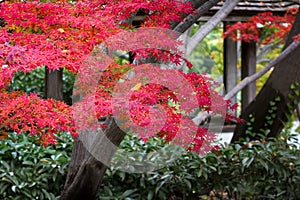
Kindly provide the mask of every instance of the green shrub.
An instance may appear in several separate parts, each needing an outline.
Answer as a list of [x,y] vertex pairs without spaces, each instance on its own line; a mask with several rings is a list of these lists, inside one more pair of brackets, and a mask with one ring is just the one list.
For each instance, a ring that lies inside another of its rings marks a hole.
[[12,90],[16,90],[23,91],[27,93],[33,93],[31,92],[37,93],[40,95],[38,96],[44,97],[45,95],[45,82],[44,84],[45,76],[45,68],[43,67],[39,67],[29,73],[19,72],[21,71],[16,72],[14,76],[10,85],[10,89]]
[[[300,196],[300,149],[296,146],[288,146],[285,139],[269,139],[271,140],[253,141],[246,140],[238,144],[233,144],[216,152],[209,153],[202,157],[193,152],[185,152],[176,160],[171,156],[169,161],[165,160],[169,165],[156,171],[145,173],[129,173],[121,171],[115,166],[108,169],[99,191],[98,199],[104,200],[109,199],[160,199],[206,199],[209,193],[214,195],[216,199],[296,199]],[[6,200],[13,199],[57,199],[63,187],[70,159],[72,138],[66,134],[61,135],[58,146],[49,146],[45,148],[36,143],[36,139],[23,135],[11,134],[8,139],[0,141],[0,199]],[[161,140],[155,138],[149,140],[145,145],[138,137],[128,135],[121,145],[121,149],[114,158],[114,162],[121,161],[121,151],[139,151],[138,155],[144,156],[146,152],[155,152],[159,151],[176,155],[181,150],[168,145],[164,146]]]
[[[170,165],[157,171],[141,174],[136,174],[128,173],[112,169],[107,172],[99,192],[99,199],[200,199],[209,193],[213,194],[220,199],[297,199],[300,195],[300,150],[294,147],[287,146],[286,140],[277,139],[277,140],[270,139],[269,141],[252,141],[246,140],[240,144],[233,145],[220,149],[219,152],[213,152],[201,157],[193,152],[186,152],[178,159]],[[146,148],[166,148],[156,144],[160,142],[152,139],[150,147],[149,144],[142,146],[137,137],[131,137],[131,142],[125,141],[121,144],[129,149],[135,148],[140,150],[142,155]],[[136,141],[132,143],[132,138]]]
[[3,200],[50,199],[55,199],[60,193],[62,189],[66,176],[68,164],[70,160],[70,156],[72,144],[72,139],[68,134],[63,134],[58,137],[59,143],[55,146],[47,146],[46,148],[36,143],[36,138],[30,137],[24,134],[17,135],[13,133],[6,139],[0,141],[0,199]]

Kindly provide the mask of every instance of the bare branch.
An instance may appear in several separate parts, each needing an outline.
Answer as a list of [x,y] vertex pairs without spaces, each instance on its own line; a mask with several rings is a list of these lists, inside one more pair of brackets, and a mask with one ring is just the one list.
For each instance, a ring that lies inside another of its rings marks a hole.
[[198,112],[198,114],[193,118],[192,119],[193,122],[197,125],[199,125],[206,121],[208,118],[212,116],[212,112]]
[[271,51],[275,49],[280,47],[282,43],[282,41],[279,42],[274,44],[268,44],[262,47],[262,51],[261,49],[260,54],[257,55],[257,60],[259,60],[263,59],[264,56]]
[[[300,46],[300,41],[298,41],[290,44],[279,56],[274,59],[265,67],[256,73],[243,79],[243,80],[230,91],[225,95],[224,99],[226,100],[230,99],[234,96],[241,90],[246,86],[256,80],[262,76],[272,68],[284,59],[289,56],[289,54],[295,50],[296,48]],[[212,113],[203,112],[199,112],[196,116],[192,118],[192,121],[196,124],[198,125],[204,121],[209,117],[210,117]]]
[[238,4],[239,0],[227,0],[222,7],[214,16],[209,19],[207,23],[200,28],[194,35],[191,39],[192,42],[189,42],[189,44],[187,50],[187,55],[191,55],[190,54],[194,49],[200,41],[202,41],[205,36],[214,28],[216,27],[218,23],[222,21],[234,8],[237,4]]
[[210,1],[206,1],[204,4],[199,7],[199,6],[197,3],[196,7],[197,6],[200,8],[197,8],[197,13],[195,14],[191,14],[186,17],[183,21],[176,25],[176,26],[173,30],[180,33],[183,33],[196,22],[197,22],[198,19],[209,11],[209,9],[210,9],[219,2],[222,0],[208,0]]
[[270,59],[264,58],[258,60],[257,59],[256,64],[267,62],[270,62]]
[[259,78],[276,65],[284,59],[300,45],[300,41],[296,41],[298,42],[292,42],[279,56],[274,59],[265,67],[256,73],[252,75],[245,78],[230,91],[225,95],[224,99],[229,100],[227,99],[231,99],[234,96],[241,90],[246,86]]

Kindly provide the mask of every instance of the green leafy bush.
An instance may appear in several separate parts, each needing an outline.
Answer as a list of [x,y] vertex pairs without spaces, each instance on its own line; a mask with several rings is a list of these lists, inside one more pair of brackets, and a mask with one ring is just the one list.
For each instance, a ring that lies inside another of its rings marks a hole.
[[[173,199],[205,199],[210,195],[217,199],[297,199],[300,195],[300,149],[295,145],[289,146],[284,139],[273,139],[258,141],[245,140],[239,144],[233,144],[216,152],[212,152],[202,157],[193,152],[185,152],[177,159],[171,156],[169,161],[165,160],[168,165],[156,171],[145,173],[129,173],[118,170],[118,164],[108,169],[99,191],[98,199],[102,200],[109,199]],[[66,134],[61,135],[58,146],[49,146],[45,148],[36,143],[34,138],[22,135],[11,134],[8,139],[0,141],[0,199],[6,200],[13,199],[57,199],[63,187],[70,159],[72,138]],[[137,136],[127,135],[121,146],[121,150],[114,156],[114,163],[122,160],[121,153],[125,150],[129,152],[136,151],[143,157],[146,152],[154,152],[152,156],[158,151],[176,155],[181,152],[180,148],[174,148],[169,145],[163,145],[162,141],[156,138],[150,139],[145,145]]]
[[[206,198],[209,193],[219,199],[297,199],[300,195],[300,150],[293,146],[287,145],[286,140],[279,139],[275,140],[252,141],[246,140],[240,144],[230,145],[226,148],[222,148],[217,152],[212,152],[200,158],[195,152],[186,152],[178,159],[168,166],[157,171],[141,174],[126,173],[115,169],[110,169],[107,173],[99,192],[99,199],[197,199]],[[147,149],[152,148],[165,148],[160,146],[158,141],[152,139],[151,144],[142,145],[137,138],[131,137],[131,142],[126,141],[121,144],[128,149],[136,148],[140,150],[141,154]],[[132,143],[132,138],[136,141]]]
[[20,71],[15,74],[10,85],[10,89],[12,90],[16,90],[23,91],[29,94],[30,93],[34,92],[39,94],[39,96],[44,97],[45,95],[45,82],[44,84],[45,76],[45,68],[43,67],[39,67],[29,73],[20,72]]
[[70,155],[72,144],[72,138],[67,134],[62,134],[58,137],[59,143],[55,146],[50,146],[44,147],[36,143],[36,138],[30,137],[24,134],[17,135],[13,133],[6,139],[0,141],[0,199],[3,200],[50,199],[55,199],[60,193],[62,189],[66,176],[68,164],[70,161]]

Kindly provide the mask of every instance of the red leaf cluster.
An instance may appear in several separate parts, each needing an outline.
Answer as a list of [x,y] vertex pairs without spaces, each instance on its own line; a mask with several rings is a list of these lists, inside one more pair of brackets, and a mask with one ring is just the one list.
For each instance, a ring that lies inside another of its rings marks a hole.
[[9,93],[2,91],[0,94],[0,129],[5,132],[14,131],[18,133],[23,133],[27,132],[34,136],[38,136],[40,139],[40,141],[43,145],[54,144],[56,143],[55,135],[61,132],[69,132],[76,137],[76,130],[74,130],[73,117],[68,113],[73,113],[70,107],[64,103],[56,100],[50,99],[45,100],[40,98],[36,95],[32,94],[28,96],[21,92],[16,91]]
[[[112,37],[124,29],[134,29],[128,23],[135,14],[139,12],[145,15],[142,27],[158,27],[169,28],[171,22],[182,21],[182,16],[193,12],[191,4],[178,0],[147,0],[108,0],[76,1],[71,4],[64,0],[49,2],[28,1],[9,3],[0,3],[0,18],[4,18],[5,26],[0,29],[0,89],[5,88],[17,71],[30,72],[37,67],[46,66],[51,69],[65,68],[75,73],[82,67],[88,67],[82,64],[88,59],[95,47],[106,42],[107,38]],[[169,88],[159,84],[136,82],[134,89],[124,82],[124,88],[128,87],[132,92],[130,99],[129,109],[130,117],[136,126],[136,130],[144,140],[156,134],[178,144],[190,144],[190,150],[202,151],[214,137],[203,128],[199,128],[189,119],[188,115],[195,107],[195,103],[203,112],[212,112],[220,115],[228,120],[232,119],[239,120],[224,112],[224,107],[233,107],[219,95],[211,89],[214,83],[206,77],[195,73],[187,74],[179,72],[194,91],[191,95],[186,91],[179,93]],[[0,130],[5,132],[14,131],[18,133],[27,132],[40,138],[40,142],[44,145],[56,143],[55,135],[63,131],[76,135],[72,112],[72,108],[61,102],[50,99],[44,100],[33,94],[28,95],[17,92],[7,93],[2,89],[0,95]],[[132,44],[131,50],[134,49],[135,59],[155,58],[158,63],[172,63],[176,65],[185,62],[190,68],[191,65],[181,54],[177,47],[181,45],[179,41],[172,40],[165,44],[161,38],[155,38],[156,33],[150,31],[151,35],[146,34],[139,40],[143,46],[148,45],[149,48],[138,49],[140,44]],[[96,117],[100,118],[113,114],[112,103],[113,90],[120,79],[130,70],[137,68],[134,64],[120,65],[116,63],[111,63],[103,72],[95,95]],[[104,44],[116,50],[128,51],[122,48],[123,44],[116,39],[112,44]],[[139,127],[148,127],[150,123],[156,125],[151,127],[152,132],[144,134]],[[153,48],[151,39],[160,42],[166,48]],[[157,75],[150,69],[147,73],[150,78]],[[188,102],[188,96],[195,97],[197,102]],[[170,74],[173,69],[166,69],[165,73]],[[193,136],[189,133],[196,129],[197,133]],[[84,80],[88,85],[91,80]]]
[[277,16],[270,12],[264,12],[250,18],[248,22],[238,22],[232,25],[228,25],[226,31],[223,36],[225,37],[229,37],[235,40],[242,40],[246,42],[253,41],[259,42],[263,44],[284,40],[289,32],[295,19],[295,16],[298,11],[298,7],[294,7],[289,9],[284,16]]
[[[177,144],[188,146],[190,150],[201,151],[206,147],[209,149],[210,143],[215,139],[213,134],[207,132],[207,129],[198,127],[189,119],[189,113],[195,108],[193,104],[188,104],[183,107],[186,102],[191,103],[188,101],[182,101],[178,100],[189,96],[191,94],[179,93],[175,92],[163,85],[150,83],[143,84],[143,79],[136,74],[136,82],[130,84],[125,81],[122,85],[122,90],[131,91],[129,104],[129,108],[130,122],[124,124],[125,127],[132,127],[131,131],[137,133],[145,140],[155,134],[161,137],[165,137],[167,141],[172,141]],[[231,105],[229,101],[224,101],[222,97],[211,88],[215,83],[207,77],[199,74],[193,73],[186,74],[180,71],[180,73],[191,87],[198,102],[197,104],[202,112],[210,112],[221,115],[225,119],[241,122],[239,119],[226,112],[228,108],[235,110],[237,105]],[[117,77],[117,80],[130,70],[130,66],[126,66],[126,69],[122,74],[119,70],[118,76],[114,76],[115,73],[109,69],[105,71],[103,77],[100,81],[96,97],[96,107],[97,117],[101,118],[109,115],[113,115],[113,91],[116,85],[116,79],[111,77]],[[151,74],[150,69],[143,78],[157,76],[157,74]],[[165,69],[164,74],[172,73],[173,69]],[[121,99],[119,108],[126,104]],[[181,87],[180,82],[175,80],[177,87]],[[151,113],[155,108],[155,118]],[[197,134],[193,135],[193,130],[197,130]],[[149,124],[153,124],[157,127],[152,126],[148,128]],[[124,69],[125,66],[118,67]],[[144,133],[145,129],[147,129],[147,133]],[[121,113],[122,116],[127,113]],[[132,128],[136,125],[138,128]],[[154,130],[160,130],[156,133]],[[163,114],[158,111],[162,110]],[[135,66],[131,66],[132,70]],[[174,79],[169,77],[169,80]],[[113,67],[111,70],[117,68]],[[144,127],[144,129],[139,128]]]

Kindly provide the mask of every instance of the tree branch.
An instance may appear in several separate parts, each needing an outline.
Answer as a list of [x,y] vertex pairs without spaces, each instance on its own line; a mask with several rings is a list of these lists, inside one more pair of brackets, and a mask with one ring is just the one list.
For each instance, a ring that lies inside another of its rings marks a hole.
[[238,4],[239,0],[227,0],[222,7],[214,16],[209,19],[207,23],[200,28],[194,35],[191,39],[188,46],[187,51],[187,55],[190,55],[191,53],[198,44],[199,42],[203,40],[203,39],[212,29],[216,27],[218,23],[222,21],[234,8],[237,4]]
[[261,51],[260,54],[257,55],[257,60],[261,60],[266,54],[275,49],[280,47],[280,46],[282,42],[277,42],[279,43],[271,44],[270,44],[263,46]]
[[196,116],[192,118],[192,120],[194,123],[194,124],[198,126],[204,122],[210,117],[212,116],[212,112],[198,112]]
[[[183,21],[176,25],[176,26],[173,30],[180,33],[183,33],[195,23],[199,18],[205,14],[215,5],[222,0],[210,0],[201,5],[199,5],[197,4],[193,6],[197,8],[197,14],[191,14],[186,17]],[[196,7],[200,7],[198,8]]]
[[245,78],[230,91],[225,95],[224,99],[229,100],[227,99],[231,99],[234,96],[241,90],[246,86],[259,78],[276,65],[284,59],[300,45],[300,41],[298,41],[290,44],[279,56],[274,59],[265,67],[256,73],[252,75]]

